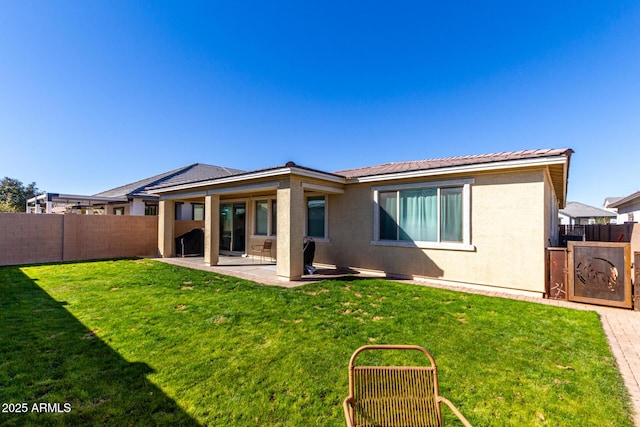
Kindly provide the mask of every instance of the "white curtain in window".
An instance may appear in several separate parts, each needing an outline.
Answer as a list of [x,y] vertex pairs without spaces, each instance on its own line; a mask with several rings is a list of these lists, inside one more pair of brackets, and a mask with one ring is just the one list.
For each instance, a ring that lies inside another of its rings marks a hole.
[[400,191],[400,240],[411,241],[437,241],[438,220],[437,209],[437,189],[433,188],[420,189]]
[[462,188],[443,188],[441,191],[441,241],[458,242],[462,242]]

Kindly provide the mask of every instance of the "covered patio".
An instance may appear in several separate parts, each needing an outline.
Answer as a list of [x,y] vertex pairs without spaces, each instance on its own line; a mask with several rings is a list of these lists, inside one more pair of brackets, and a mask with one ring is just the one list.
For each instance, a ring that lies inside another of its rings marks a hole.
[[213,272],[249,280],[268,285],[288,287],[294,287],[301,286],[309,282],[335,278],[352,276],[363,277],[379,277],[381,276],[371,272],[362,272],[357,270],[332,267],[333,266],[316,265],[317,269],[316,273],[312,275],[303,275],[298,281],[284,281],[278,278],[276,272],[276,263],[268,260],[261,262],[260,257],[242,256],[235,256],[221,255],[218,260],[218,264],[214,266],[205,265],[204,257],[179,257],[163,258],[158,260],[166,263]]
[[[329,196],[338,196],[344,193],[345,177],[304,167],[291,162],[282,166],[203,181],[152,188],[150,192],[159,195],[158,248],[163,259],[175,257],[176,210],[183,202],[204,204],[204,257],[189,259],[191,265],[202,264],[211,267],[229,268],[225,263],[230,260],[245,271],[250,268],[245,261],[250,260],[254,248],[263,245],[268,239],[273,244],[272,257],[277,261],[270,266],[255,266],[253,275],[272,275],[275,280],[286,281],[300,280],[303,276],[303,240],[307,237],[312,237],[316,243],[316,255],[328,250],[327,246],[330,242],[328,230],[329,216],[328,212]],[[245,260],[232,255],[248,255]]]

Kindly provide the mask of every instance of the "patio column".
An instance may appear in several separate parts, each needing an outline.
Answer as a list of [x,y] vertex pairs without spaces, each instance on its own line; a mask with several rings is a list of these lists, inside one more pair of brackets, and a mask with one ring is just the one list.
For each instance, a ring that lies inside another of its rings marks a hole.
[[174,234],[175,202],[172,200],[165,200],[161,199],[159,202],[158,223],[158,248],[160,255],[164,258],[175,256],[174,247]]
[[277,191],[277,275],[279,279],[290,281],[300,279],[303,272],[303,246],[305,213],[304,190],[299,179],[292,176],[287,180],[282,181]]
[[217,265],[219,260],[220,228],[220,196],[216,194],[212,195],[207,195],[205,198],[205,223],[204,260],[205,264],[210,266]]

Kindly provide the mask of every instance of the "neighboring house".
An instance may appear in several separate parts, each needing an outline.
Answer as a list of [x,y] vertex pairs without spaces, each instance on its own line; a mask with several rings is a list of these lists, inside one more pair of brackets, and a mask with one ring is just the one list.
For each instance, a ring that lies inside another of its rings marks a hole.
[[248,253],[250,247],[271,239],[276,247],[278,277],[284,280],[298,280],[303,273],[303,238],[312,237],[316,243],[315,262],[323,264],[382,272],[390,276],[433,279],[522,291],[540,295],[545,292],[545,247],[558,243],[558,209],[565,206],[571,149],[546,149],[391,163],[330,173],[290,163],[285,165],[221,177],[180,183],[162,183],[146,191],[159,197],[159,251],[165,258],[175,255],[176,209],[186,203],[203,203],[205,211],[205,263],[212,266],[218,263],[220,253]]
[[559,210],[558,216],[562,225],[577,225],[600,224],[606,224],[611,222],[615,222],[616,214],[608,210],[602,209],[577,202],[568,202],[564,208]]
[[615,198],[609,198],[605,200],[605,207],[614,210],[617,214],[617,223],[622,224],[626,222],[638,222],[640,219],[640,191],[639,191],[625,197]]
[[614,209],[610,208],[610,205],[622,199],[624,197],[609,197],[605,198],[603,206],[604,208],[613,212],[617,212],[617,209]]
[[[50,193],[46,193],[28,200],[27,213],[73,213],[119,215],[157,215],[158,207],[158,195],[147,192],[150,187],[161,185],[171,185],[208,179],[213,179],[228,176],[243,172],[239,170],[216,166],[196,163],[147,178],[90,196]],[[204,208],[202,203],[193,203],[188,202],[176,209],[176,220],[189,219],[204,220]]]

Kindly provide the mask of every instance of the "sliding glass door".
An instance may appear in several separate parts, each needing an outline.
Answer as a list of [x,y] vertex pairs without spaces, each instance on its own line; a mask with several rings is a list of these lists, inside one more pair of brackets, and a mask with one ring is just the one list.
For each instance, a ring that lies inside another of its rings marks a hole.
[[232,252],[245,252],[246,224],[246,203],[229,203],[220,205],[220,250]]

